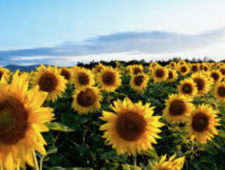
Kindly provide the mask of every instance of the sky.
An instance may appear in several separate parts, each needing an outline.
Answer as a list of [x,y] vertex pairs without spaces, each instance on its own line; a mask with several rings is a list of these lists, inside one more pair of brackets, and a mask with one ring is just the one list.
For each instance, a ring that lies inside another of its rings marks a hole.
[[216,61],[224,59],[225,53],[225,0],[219,0],[149,0],[62,0],[31,0],[33,1],[22,0],[18,1],[14,0],[0,0],[0,65],[14,64],[25,65],[31,65],[35,63],[42,63],[62,65],[72,65],[78,62],[85,62],[105,60],[131,60],[135,59],[139,60],[143,59],[147,60],[167,59],[175,57],[188,58],[202,58],[206,56]]

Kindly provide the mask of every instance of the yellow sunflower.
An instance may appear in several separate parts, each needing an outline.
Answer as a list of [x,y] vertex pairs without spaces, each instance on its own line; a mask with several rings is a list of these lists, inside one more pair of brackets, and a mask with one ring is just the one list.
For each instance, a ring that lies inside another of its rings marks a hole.
[[225,67],[223,66],[219,68],[219,70],[223,76],[224,78],[225,76]]
[[167,69],[163,67],[159,66],[155,68],[152,72],[152,74],[151,74],[154,80],[154,82],[159,82],[166,81],[169,75],[168,74],[168,69]]
[[154,69],[155,67],[160,66],[158,62],[151,62],[149,66],[150,69]]
[[121,81],[122,83],[120,76],[121,78],[121,75],[119,71],[115,69],[114,70],[111,66],[109,67],[104,67],[101,72],[96,75],[96,80],[99,84],[100,87],[101,85],[101,89],[106,91],[108,92],[112,92],[118,88],[120,85],[121,87]]
[[137,91],[138,92],[142,93],[146,88],[149,80],[149,76],[145,74],[141,73],[143,74],[134,75],[131,77],[130,84],[131,88]]
[[28,86],[27,75],[22,75],[18,77],[18,71],[13,75],[12,81],[10,85],[1,82],[0,85],[1,86],[0,91],[0,169],[11,170],[23,168],[26,169],[26,163],[30,165],[30,166],[34,166],[33,159],[32,155],[35,150],[39,152],[44,155],[46,155],[46,151],[44,147],[47,144],[43,137],[42,138],[41,132],[45,132],[50,130],[43,123],[48,122],[54,119],[53,109],[49,107],[41,107],[45,100],[47,96],[47,92],[39,92],[38,86],[28,91]]
[[134,75],[140,74],[143,73],[143,66],[140,64],[136,65],[138,64],[133,64],[135,65],[131,65],[127,68],[129,68],[129,71],[131,76]]
[[43,64],[41,66],[37,68],[37,72],[35,72],[33,77],[30,79],[31,87],[36,87],[34,86],[39,85],[40,89],[40,91],[48,92],[48,95],[46,100],[48,101],[50,100],[54,102],[57,98],[57,96],[62,96],[66,89],[66,85],[67,81],[63,76],[61,76],[59,71],[57,68],[57,66],[52,67],[48,65],[47,69]]
[[187,117],[192,110],[194,106],[192,105],[194,104],[190,103],[191,101],[191,99],[184,96],[185,95],[171,94],[168,99],[165,100],[165,104],[166,106],[164,110],[163,111],[163,117],[167,122],[172,124],[177,123],[185,122]]
[[179,68],[179,70],[182,76],[184,76],[188,74],[189,72],[189,68],[187,64],[182,64]]
[[78,66],[74,66],[69,69],[71,69],[73,73],[79,70],[81,68]]
[[176,70],[172,69],[168,69],[168,79],[166,79],[170,82],[171,82],[175,81],[178,77],[178,74]]
[[96,87],[90,86],[86,86],[79,89],[75,89],[73,94],[72,97],[73,97],[72,108],[80,114],[85,114],[92,113],[96,111],[101,108],[101,104],[100,103],[102,100],[102,96],[98,88]]
[[205,71],[210,71],[210,66],[207,64],[203,65],[203,66],[202,70]]
[[214,91],[215,96],[217,100],[219,100],[223,102],[225,102],[225,82],[220,83],[216,84]]
[[152,168],[152,170],[181,170],[183,167],[185,159],[185,156],[181,157],[176,159],[176,155],[173,155],[167,162],[166,159],[167,155],[164,155],[160,160],[159,162],[155,162],[155,164],[151,166]]
[[180,66],[183,65],[187,64],[185,63],[187,62],[183,60],[179,60],[177,64]]
[[205,76],[206,77],[209,89],[209,91],[211,87],[214,83],[214,80],[211,76],[211,72],[209,71],[200,71],[199,73]]
[[191,77],[194,81],[196,84],[198,89],[198,93],[196,93],[200,96],[201,96],[207,93],[210,89],[211,82],[208,82],[207,78],[200,72],[198,73],[196,73],[191,76]]
[[198,105],[198,107],[190,113],[190,115],[187,120],[186,128],[188,133],[188,138],[189,136],[192,141],[195,139],[200,143],[207,143],[207,140],[212,140],[213,136],[218,134],[218,129],[217,131],[216,126],[219,126],[219,123],[220,119],[216,117],[218,112],[211,107],[210,105],[206,104],[201,104],[203,105]]
[[200,70],[199,65],[198,63],[195,63],[191,65],[190,69],[192,73],[195,73],[199,71]]
[[93,86],[95,83],[94,75],[92,73],[89,69],[85,68],[79,68],[75,73],[74,71],[73,78],[74,86],[79,89],[80,88],[87,86]]
[[73,82],[73,71],[70,69],[66,67],[61,67],[59,70],[61,76],[62,76],[66,79],[68,84],[72,84]]
[[175,61],[171,61],[169,64],[172,69],[176,69],[177,65]]
[[154,107],[150,107],[150,103],[143,106],[141,100],[137,103],[133,103],[129,98],[125,98],[123,102],[118,100],[114,102],[114,106],[111,105],[112,109],[117,113],[107,112],[109,111],[103,111],[103,117],[101,119],[108,122],[103,125],[101,125],[100,130],[105,131],[103,136],[106,140],[108,145],[112,145],[112,147],[116,149],[117,154],[121,154],[122,155],[126,153],[134,155],[136,154],[136,152],[140,153],[149,149],[153,149],[152,143],[156,144],[157,143],[155,139],[156,138],[160,139],[160,137],[156,134],[162,132],[159,128],[165,125],[158,120],[162,117],[160,116],[152,116],[154,111],[153,112]]
[[0,66],[0,81],[3,76],[5,80],[8,81],[9,78],[11,73],[9,69],[5,68]]
[[193,98],[196,96],[198,91],[196,83],[192,80],[194,79],[188,78],[186,79],[185,79],[181,81],[180,80],[180,84],[177,89],[179,93],[180,94],[188,97]]
[[221,82],[222,78],[223,78],[222,73],[218,70],[211,70],[210,75],[213,79],[214,81],[214,83],[218,83]]
[[101,63],[97,63],[99,64],[97,65],[92,69],[92,73],[95,75],[100,72],[101,72],[101,70],[105,67],[107,67]]
[[157,63],[159,62],[151,62],[149,66],[149,74],[151,74],[154,69],[158,66],[161,66]]

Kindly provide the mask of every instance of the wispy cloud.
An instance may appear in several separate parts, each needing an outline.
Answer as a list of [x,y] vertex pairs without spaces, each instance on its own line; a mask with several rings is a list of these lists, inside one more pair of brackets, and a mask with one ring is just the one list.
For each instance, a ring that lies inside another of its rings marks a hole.
[[0,65],[4,66],[9,64],[20,65],[43,64],[42,63],[46,64],[64,66],[71,66],[75,65],[79,62],[88,63],[93,60],[96,61],[106,60],[104,61],[117,60],[121,60],[128,61],[133,59],[138,60],[145,59],[146,61],[153,60],[167,59],[175,57],[187,58],[191,59],[194,57],[199,58],[203,58],[204,56],[208,56],[212,58],[216,61],[223,59],[225,52],[223,39],[225,35],[225,29],[220,29],[204,32],[200,34],[190,35],[180,34],[169,32],[156,31],[152,32],[131,32],[117,33],[95,37],[80,43],[68,42],[64,42],[64,43],[54,47],[46,47],[29,49],[25,49],[4,51],[0,51]]
[[112,53],[131,52],[137,52],[154,54],[165,53],[169,53],[180,52],[202,48],[218,43],[220,43],[225,35],[225,28],[214,30],[204,32],[199,34],[191,35],[179,34],[171,32],[156,31],[150,32],[129,32],[117,33],[95,37],[84,41],[80,43],[66,42],[60,45],[53,47],[46,47],[29,49],[25,49],[4,51],[0,51],[0,58],[14,57],[45,56],[71,56],[92,55]]

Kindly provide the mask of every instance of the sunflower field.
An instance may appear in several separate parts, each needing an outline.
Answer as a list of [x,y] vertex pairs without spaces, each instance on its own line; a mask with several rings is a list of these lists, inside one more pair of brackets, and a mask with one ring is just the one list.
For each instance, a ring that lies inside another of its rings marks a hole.
[[109,63],[100,62],[90,65],[78,65],[71,67],[63,67],[39,65],[34,71],[24,72],[18,70],[14,73],[6,68],[0,66],[0,170],[7,170],[118,170],[223,170],[225,165],[225,62],[188,62],[184,60],[172,60],[163,65],[159,62],[139,63],[133,64],[117,61]]

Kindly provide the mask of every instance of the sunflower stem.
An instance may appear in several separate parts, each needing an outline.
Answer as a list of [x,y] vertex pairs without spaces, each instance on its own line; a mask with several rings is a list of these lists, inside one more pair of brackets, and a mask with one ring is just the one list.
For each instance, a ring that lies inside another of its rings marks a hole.
[[137,155],[136,153],[133,157],[133,165],[136,166],[137,164]]
[[33,150],[33,155],[35,166],[34,170],[35,168],[35,170],[39,170],[37,159],[36,154],[34,148]]

